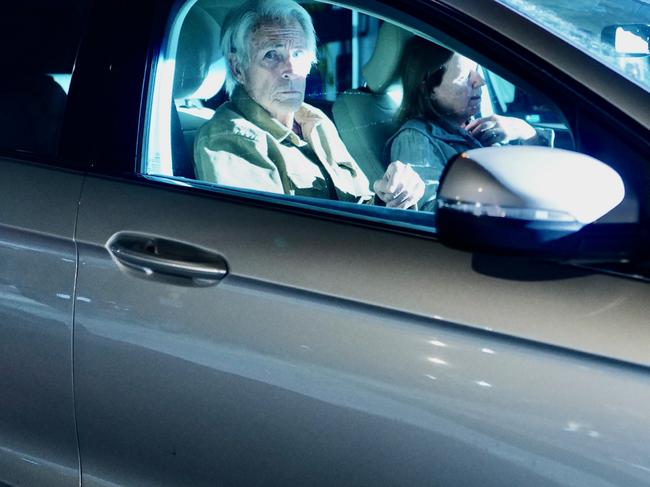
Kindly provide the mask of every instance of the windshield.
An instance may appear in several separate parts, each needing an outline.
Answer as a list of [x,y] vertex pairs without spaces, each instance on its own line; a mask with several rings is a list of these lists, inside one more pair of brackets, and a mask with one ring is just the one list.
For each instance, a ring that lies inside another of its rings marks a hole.
[[[513,9],[554,33],[625,76],[650,91],[650,57],[647,53],[647,33],[650,29],[650,0],[496,0]],[[633,54],[619,43],[621,38],[630,41],[633,46],[637,46]],[[613,40],[607,35],[608,31],[617,35],[627,28],[633,32],[622,32],[623,36]],[[639,31],[640,24],[647,24],[647,28],[641,25],[643,31]],[[630,24],[635,24],[633,29],[629,29]]]

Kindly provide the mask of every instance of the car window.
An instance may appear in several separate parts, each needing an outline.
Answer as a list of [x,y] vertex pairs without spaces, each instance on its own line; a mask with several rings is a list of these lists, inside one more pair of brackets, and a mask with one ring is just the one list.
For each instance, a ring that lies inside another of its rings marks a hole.
[[[534,144],[571,149],[575,142],[561,110],[549,99],[535,90],[518,86],[509,81],[508,71],[487,70],[461,54],[387,21],[348,8],[312,1],[300,3],[314,27],[316,43],[291,37],[291,46],[252,41],[249,63],[237,59],[236,36],[229,38],[230,21],[241,2],[227,0],[202,0],[187,3],[174,13],[154,71],[142,173],[172,183],[263,198],[434,228],[437,186],[448,160],[461,151],[489,145]],[[407,53],[419,52],[415,39],[463,59],[457,77],[463,77],[464,89],[469,86],[464,103],[474,107],[457,126],[441,128],[426,118],[432,113],[412,111],[407,118],[404,108],[409,100],[404,91]],[[288,125],[282,121],[282,107],[291,105],[295,91],[307,105],[294,105]],[[279,63],[291,64],[292,74],[285,83],[271,74]],[[417,180],[417,198],[409,200],[409,181]],[[289,33],[294,27],[302,25],[290,23],[284,26]],[[425,136],[435,126],[434,138]]]
[[551,129],[554,133],[554,142],[553,147],[571,150],[575,148],[574,140],[564,116],[555,104],[536,91],[526,90],[492,71],[484,69],[484,76],[486,83],[485,105],[482,109],[482,114],[493,113],[505,116],[514,117],[524,120],[535,127]]
[[650,92],[650,59],[648,45],[650,38],[650,4],[644,0],[579,0],[568,2],[557,0],[497,0],[532,20],[643,87]]
[[75,58],[82,33],[82,27],[88,2],[83,0],[71,0],[55,2],[47,2],[40,0],[28,0],[21,2],[11,2],[3,5],[0,20],[0,36],[2,72],[0,79],[0,151],[23,152],[49,156],[56,154]]

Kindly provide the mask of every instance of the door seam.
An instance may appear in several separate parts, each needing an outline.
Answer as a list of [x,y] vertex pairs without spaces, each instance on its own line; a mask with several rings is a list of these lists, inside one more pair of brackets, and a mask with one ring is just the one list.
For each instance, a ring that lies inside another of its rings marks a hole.
[[71,336],[70,346],[71,366],[71,379],[73,412],[73,424],[76,444],[78,467],[78,486],[82,487],[82,470],[81,453],[77,417],[77,408],[75,378],[75,331],[77,292],[77,287],[80,261],[77,237],[77,232],[83,192],[87,176],[83,174],[77,201],[77,206],[73,231],[73,241],[75,256],[75,268],[72,297]]

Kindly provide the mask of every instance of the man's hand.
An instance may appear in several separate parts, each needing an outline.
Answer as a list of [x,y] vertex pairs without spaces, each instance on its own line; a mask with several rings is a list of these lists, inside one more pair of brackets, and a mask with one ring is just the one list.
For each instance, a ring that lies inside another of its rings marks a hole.
[[470,134],[478,139],[483,145],[488,146],[500,143],[508,143],[515,140],[520,140],[526,144],[535,144],[537,137],[537,133],[533,127],[523,120],[513,117],[507,117],[496,115],[492,115],[469,122],[465,128]]
[[378,197],[385,202],[387,207],[394,208],[409,208],[415,205],[424,194],[425,185],[420,177],[410,166],[399,161],[394,161],[388,167],[383,177],[374,182],[373,188]]

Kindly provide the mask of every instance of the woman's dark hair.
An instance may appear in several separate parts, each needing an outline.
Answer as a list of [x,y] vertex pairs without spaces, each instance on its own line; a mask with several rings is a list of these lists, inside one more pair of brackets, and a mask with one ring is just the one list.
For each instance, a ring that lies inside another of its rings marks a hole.
[[409,40],[405,47],[401,68],[401,76],[403,87],[403,99],[397,115],[398,122],[402,123],[412,118],[440,119],[441,116],[431,98],[431,93],[433,89],[441,84],[442,78],[446,70],[446,64],[452,56],[454,52],[430,41],[416,36]]

